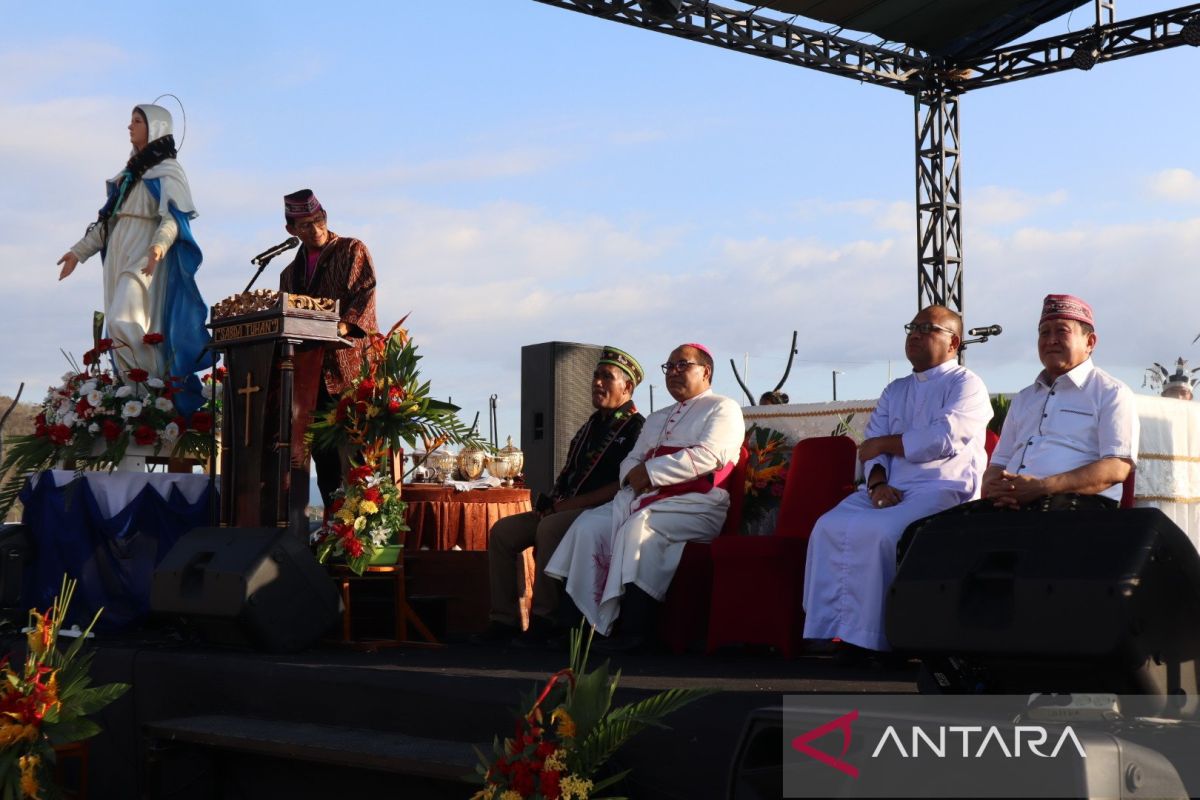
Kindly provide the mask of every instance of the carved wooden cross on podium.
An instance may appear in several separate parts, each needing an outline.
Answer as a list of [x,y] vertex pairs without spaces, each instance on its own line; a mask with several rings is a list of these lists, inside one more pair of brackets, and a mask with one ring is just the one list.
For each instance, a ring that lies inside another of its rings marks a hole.
[[251,416],[250,412],[251,400],[251,395],[259,391],[261,387],[252,385],[252,380],[251,373],[247,370],[245,387],[236,390],[236,393],[244,396],[246,408],[244,417],[245,421],[244,430],[244,446],[250,446],[250,424]]

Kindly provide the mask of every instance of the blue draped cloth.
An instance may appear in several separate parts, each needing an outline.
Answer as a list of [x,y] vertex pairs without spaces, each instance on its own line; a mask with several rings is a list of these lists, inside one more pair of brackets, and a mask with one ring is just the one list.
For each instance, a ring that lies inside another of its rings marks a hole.
[[149,615],[151,581],[155,567],[183,535],[193,528],[210,525],[209,512],[213,489],[206,484],[199,498],[192,504],[176,486],[172,486],[167,500],[149,483],[123,508],[107,518],[87,477],[57,487],[52,472],[43,472],[35,483],[27,483],[19,498],[24,506],[23,523],[30,527],[34,541],[34,555],[22,578],[22,607],[47,609],[58,592],[64,573],[79,580],[67,623],[85,627],[99,608],[105,608],[96,629],[112,631],[130,627]]
[[[169,209],[178,226],[177,240],[166,252],[163,265],[168,270],[162,322],[165,349],[172,374],[183,377],[182,391],[173,397],[177,408],[187,418],[205,403],[201,393],[201,383],[194,373],[206,367],[205,348],[212,338],[205,327],[208,311],[194,278],[202,260],[202,254],[190,228],[190,215],[179,210],[173,203],[169,203]],[[161,198],[161,179],[153,178],[143,180],[156,202]]]

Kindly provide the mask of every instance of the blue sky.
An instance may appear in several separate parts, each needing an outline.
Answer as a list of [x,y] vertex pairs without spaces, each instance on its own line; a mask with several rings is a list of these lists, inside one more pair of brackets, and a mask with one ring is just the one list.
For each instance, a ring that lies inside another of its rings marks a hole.
[[[103,200],[102,184],[128,157],[128,109],[168,91],[181,97],[189,115],[180,160],[190,177],[200,216],[193,228],[206,256],[198,281],[209,304],[241,289],[251,274],[248,258],[282,239],[281,195],[311,186],[329,210],[331,229],[366,241],[378,265],[381,326],[407,313],[435,390],[485,419],[488,394],[500,395],[500,435],[518,434],[520,346],[550,340],[616,343],[653,368],[678,341],[698,340],[745,365],[756,393],[775,385],[793,328],[800,331],[799,359],[785,390],[800,402],[828,400],[833,369],[839,369],[839,398],[875,398],[888,378],[905,373],[901,326],[916,309],[912,99],[897,92],[652,33],[521,0],[403,1],[392,3],[208,3],[191,7],[80,3],[22,4],[9,9],[0,40],[0,172],[0,267],[5,277],[1,394],[25,380],[33,400],[65,370],[59,348],[81,354],[101,291],[98,259],[58,284],[55,260],[79,237]],[[1033,334],[1041,297],[1050,291],[1082,294],[1095,306],[1100,336],[1097,362],[1140,390],[1143,367],[1183,356],[1199,363],[1196,252],[1200,250],[1200,171],[1195,80],[1200,50],[1184,48],[970,93],[962,102],[967,324],[1002,323],[1006,334],[971,351],[969,361],[993,391],[1016,391],[1038,369]],[[1044,27],[1043,35],[1086,26],[1090,11]],[[1167,6],[1121,0],[1121,19]],[[727,364],[717,374],[717,390],[738,394]]]

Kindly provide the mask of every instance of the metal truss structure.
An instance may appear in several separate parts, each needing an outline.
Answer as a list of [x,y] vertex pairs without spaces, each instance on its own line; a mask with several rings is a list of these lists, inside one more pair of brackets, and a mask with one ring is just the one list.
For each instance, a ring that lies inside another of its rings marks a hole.
[[1071,69],[1089,70],[1099,63],[1185,45],[1200,46],[1200,3],[1116,23],[1115,0],[1095,0],[1096,24],[1082,31],[1020,44],[1005,45],[959,61],[935,57],[901,45],[869,44],[810,29],[759,13],[759,7],[746,11],[721,7],[705,0],[679,0],[677,14],[663,14],[662,8],[676,5],[659,0],[535,0],[542,3],[625,24],[903,91],[915,98],[918,308],[940,303],[962,313],[964,299],[959,110],[959,97],[967,91]]

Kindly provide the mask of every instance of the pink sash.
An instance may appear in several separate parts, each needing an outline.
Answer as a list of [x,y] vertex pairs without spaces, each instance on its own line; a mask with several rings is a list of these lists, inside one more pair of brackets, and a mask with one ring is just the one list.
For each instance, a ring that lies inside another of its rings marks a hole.
[[[715,487],[724,489],[735,466],[733,462],[728,462],[714,471],[683,482],[659,488],[655,494],[641,497],[635,502],[633,510],[635,512],[661,499],[691,493],[707,493]],[[648,453],[646,459],[672,454],[687,448],[674,446],[661,446]]]

